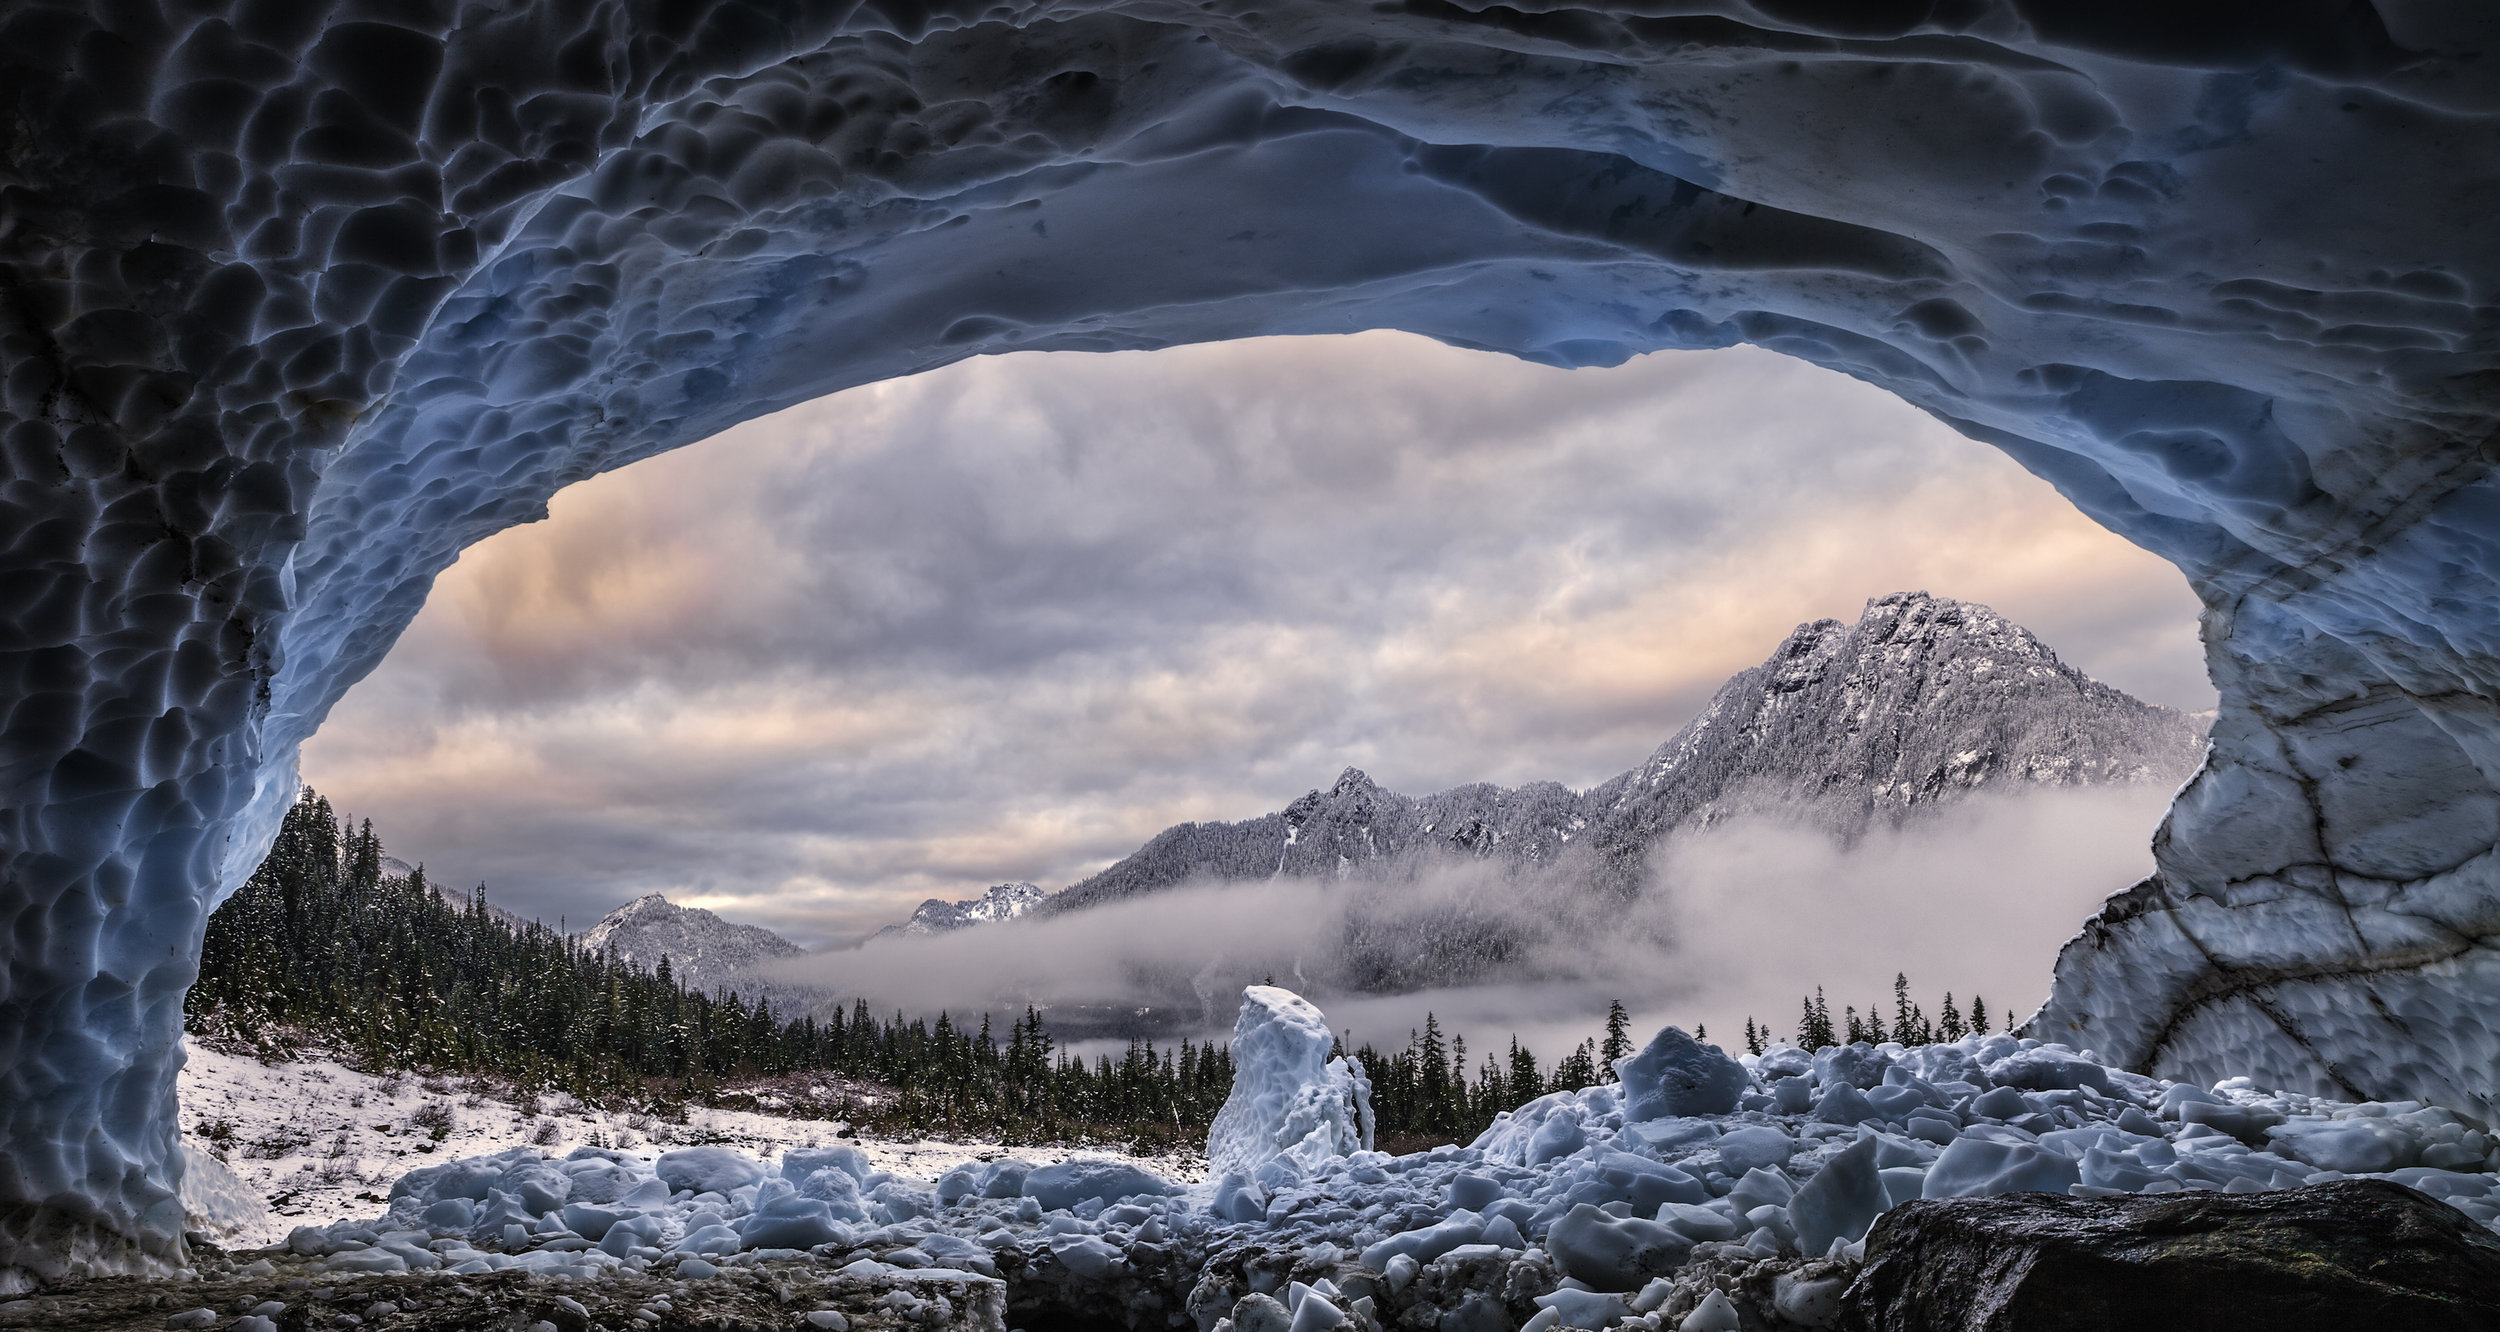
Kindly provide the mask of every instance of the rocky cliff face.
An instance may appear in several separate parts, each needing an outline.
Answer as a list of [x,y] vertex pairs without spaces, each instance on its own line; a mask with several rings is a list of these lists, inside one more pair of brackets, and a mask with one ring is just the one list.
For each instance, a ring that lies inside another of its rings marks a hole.
[[1551,782],[1506,789],[1478,783],[1416,799],[1384,790],[1357,769],[1273,814],[1236,823],[1192,823],[1169,828],[1126,859],[1048,900],[1046,911],[1070,911],[1192,881],[1400,874],[1445,856],[1560,868],[1622,895],[1640,890],[1650,849],[1671,832],[1750,813],[1796,817],[1846,839],[1876,824],[1898,824],[1982,790],[2126,783],[2179,784],[2193,771],[2204,749],[2203,725],[2176,710],[2142,703],[2069,667],[2028,631],[1983,606],[1908,592],[1874,599],[1854,625],[1827,620],[1801,625],[1764,663],[1727,680],[1704,711],[1638,766],[1582,794]]

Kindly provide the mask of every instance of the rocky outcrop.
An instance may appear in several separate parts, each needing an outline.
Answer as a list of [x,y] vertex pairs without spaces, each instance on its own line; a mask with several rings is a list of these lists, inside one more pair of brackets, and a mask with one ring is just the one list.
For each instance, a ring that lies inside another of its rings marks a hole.
[[1884,1214],[1867,1237],[1864,1267],[1845,1297],[1843,1326],[1854,1332],[2106,1332],[2113,1328],[2158,1327],[2184,1332],[2347,1332],[2359,1328],[2402,1328],[2412,1332],[2485,1332],[2500,1328],[2500,1241],[2452,1209],[2402,1186],[2382,1180],[2351,1180],[2290,1190],[2237,1194],[2208,1191],[2094,1200],[2025,1192],[1988,1198],[1907,1202]]
[[2486,1009],[2500,972],[2500,721],[2500,234],[2487,224],[2500,146],[2500,33],[2479,6],[1796,5],[1717,0],[1663,6],[1076,3],[1011,11],[898,3],[161,5],[25,0],[0,18],[11,149],[0,169],[0,939],[0,1280],[181,1263],[174,1097],[182,1006],[207,911],[261,859],[293,794],[299,745],[383,655],[463,546],[540,515],[558,488],[801,400],[991,351],[1113,348],[1385,326],[1570,367],[1750,341],[1877,383],[2013,456],[2107,526],[2177,563],[2200,592],[2221,711],[2211,756],[2161,836],[2158,883],[2067,953],[2043,1026],[2131,1062],[2491,1106],[2500,1084]]

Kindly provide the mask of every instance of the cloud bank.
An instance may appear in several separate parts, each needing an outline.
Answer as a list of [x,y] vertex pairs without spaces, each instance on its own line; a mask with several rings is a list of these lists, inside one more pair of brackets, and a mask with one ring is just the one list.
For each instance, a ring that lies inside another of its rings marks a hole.
[[2055,952],[2102,900],[2150,871],[2149,836],[2168,800],[2166,788],[2064,788],[1978,797],[1902,829],[1878,829],[1846,847],[1822,832],[1758,818],[1672,837],[1653,859],[1653,882],[1636,900],[1618,901],[1565,876],[1504,873],[1485,862],[1452,863],[1400,881],[1280,881],[1194,885],[1099,908],[815,955],[779,966],[778,975],[915,1012],[991,1013],[1003,1020],[1029,1003],[1043,1006],[1063,1035],[1099,1035],[1122,1028],[1207,1037],[1229,1029],[1241,986],[1272,978],[1313,998],[1356,1040],[1396,1045],[1431,1012],[1486,1051],[1517,1035],[1550,1061],[1597,1027],[1609,1000],[1621,999],[1645,1031],[1673,1022],[1732,1044],[1749,1016],[1793,1036],[1801,997],[1822,986],[1836,1019],[1845,1006],[1890,1008],[1893,975],[1905,971],[1930,1014],[1948,989],[1964,1009],[1979,995],[2002,1017],[2023,1017],[2044,996]]
[[499,902],[576,925],[646,890],[822,943],[868,934],[928,896],[961,897],[1010,878],[1063,886],[1173,823],[1273,810],[1352,763],[1399,790],[1550,778],[1581,786],[1629,766],[1804,618],[1854,617],[1865,597],[1912,586],[1995,605],[2092,673],[2155,701],[2206,707],[2190,594],[2172,569],[2089,524],[2035,478],[1875,389],[1759,350],[1658,354],[1612,370],[1558,371],[1388,333],[1099,355],[1029,354],[983,360],[810,403],[563,492],[547,522],[504,533],[467,552],[387,662],[346,699],[306,751],[305,776],[446,882],[486,881]]

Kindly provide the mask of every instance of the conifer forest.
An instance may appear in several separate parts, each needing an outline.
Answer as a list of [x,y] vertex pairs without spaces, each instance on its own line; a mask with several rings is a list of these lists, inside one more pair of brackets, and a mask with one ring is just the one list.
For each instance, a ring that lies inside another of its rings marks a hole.
[[[865,994],[777,1013],[768,997],[691,988],[673,977],[666,957],[649,970],[553,928],[489,909],[483,885],[457,898],[437,892],[420,867],[405,877],[386,874],[382,841],[369,824],[343,820],[309,787],[289,812],[265,862],[211,917],[185,1016],[194,1037],[272,1051],[319,1048],[359,1068],[484,1077],[611,1106],[751,1105],[766,1086],[806,1112],[891,1134],[979,1136],[1005,1142],[1120,1142],[1143,1152],[1199,1142],[1232,1086],[1231,1057],[1222,1041],[1130,1042],[1125,1052],[1084,1057],[1059,1046],[1038,1009],[1008,1015],[1003,1039],[990,1016],[880,1014]],[[1354,1048],[1370,1079],[1383,1146],[1401,1149],[1472,1138],[1501,1113],[1542,1095],[1608,1081],[1612,1062],[1636,1049],[1627,1011],[1612,1003],[1604,1028],[1548,1066],[1513,1036],[1504,1049],[1475,1049],[1429,1014],[1402,1049]],[[1935,1021],[1909,999],[1906,977],[1896,979],[1893,1022],[1849,1008],[1836,1026],[1820,993],[1802,1003],[1796,1042],[1810,1049],[1850,1041],[1951,1039],[1987,1027],[1984,1000],[1965,1019],[1948,994]],[[1749,1019],[1742,1039],[1757,1054],[1777,1037]]]

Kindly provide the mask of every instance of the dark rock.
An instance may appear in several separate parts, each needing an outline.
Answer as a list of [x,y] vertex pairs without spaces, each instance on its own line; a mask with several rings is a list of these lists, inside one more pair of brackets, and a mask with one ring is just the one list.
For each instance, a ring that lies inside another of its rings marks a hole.
[[2170,1332],[2262,1328],[2270,1332],[2343,1332],[2379,1328],[2423,1332],[2500,1329],[2500,1242],[2460,1213],[2413,1190],[2381,1180],[2350,1180],[2299,1189],[2234,1195],[2206,1192],[2086,1200],[2041,1193],[1909,1202],[1882,1216],[1867,1238],[1865,1268],[1848,1293],[1842,1324],[1854,1332],[2087,1332],[2155,1326]]

